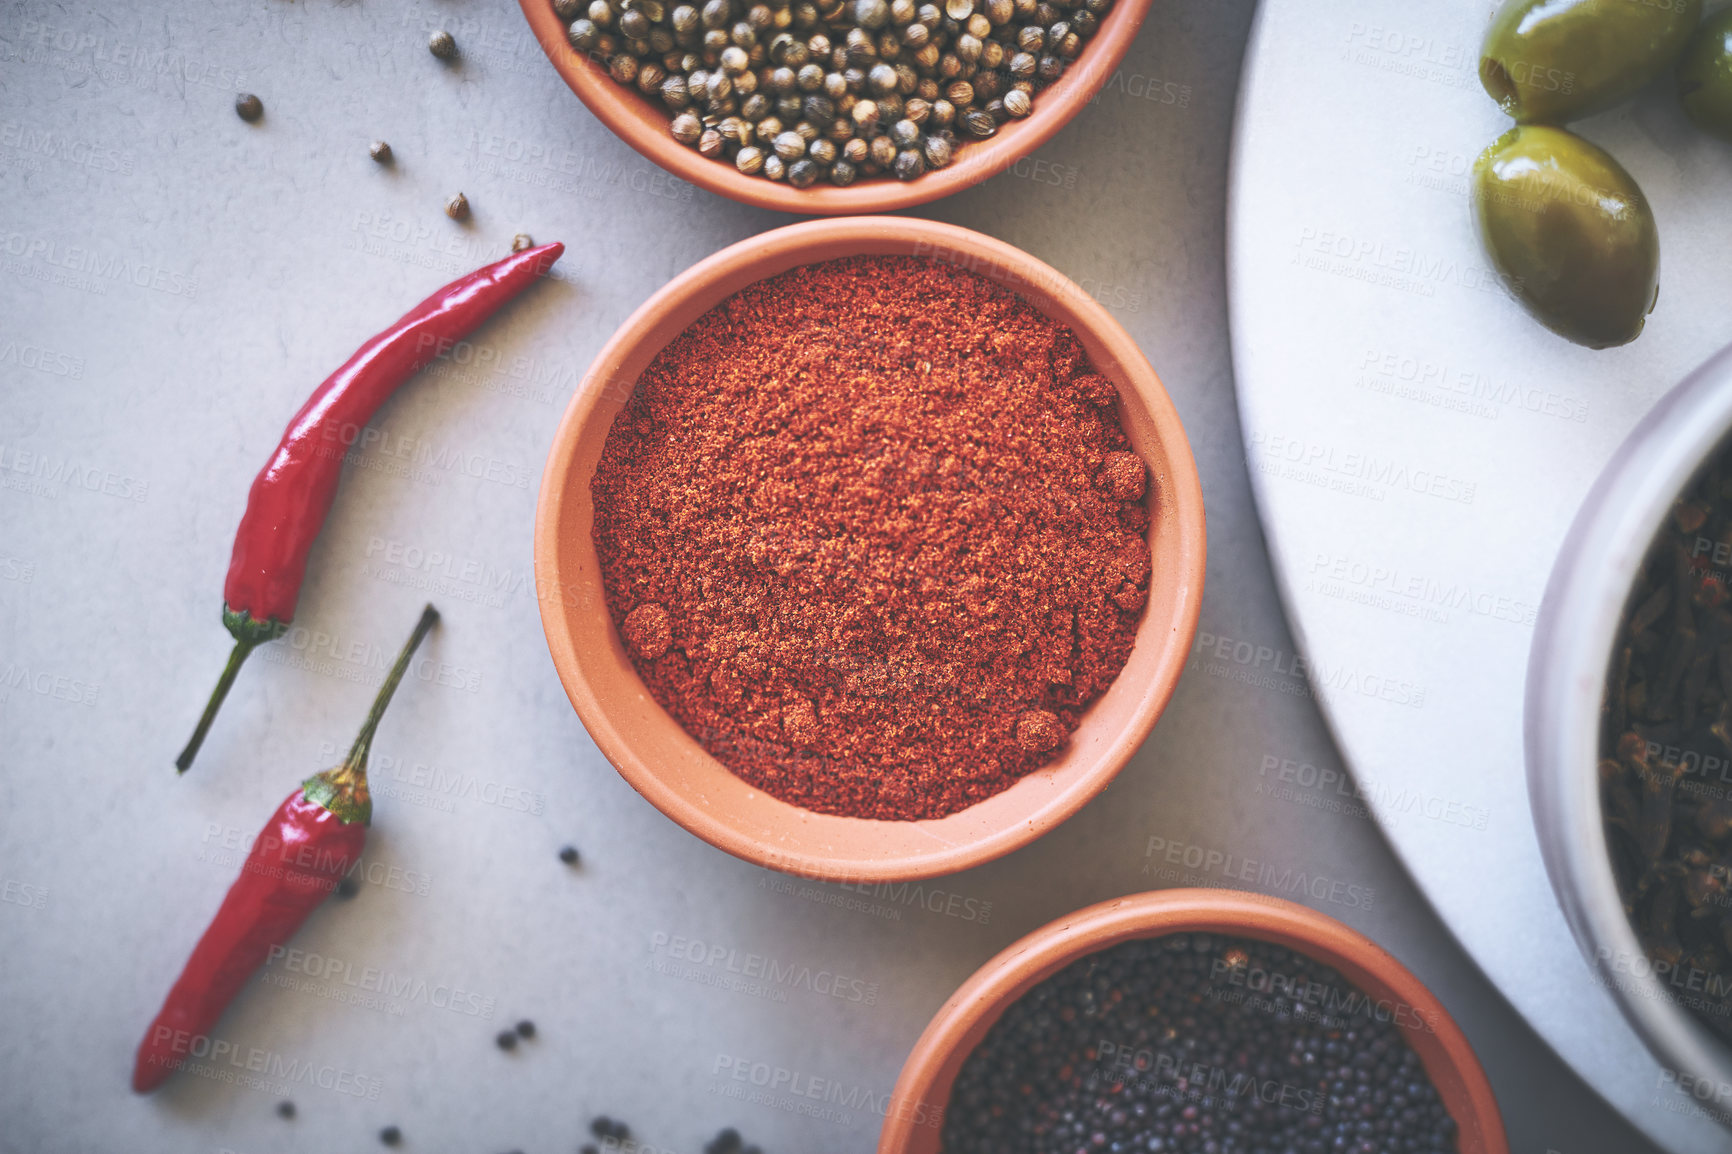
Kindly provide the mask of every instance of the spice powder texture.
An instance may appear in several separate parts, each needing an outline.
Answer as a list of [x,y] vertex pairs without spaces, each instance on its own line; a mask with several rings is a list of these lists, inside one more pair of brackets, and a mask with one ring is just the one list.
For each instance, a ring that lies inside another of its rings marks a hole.
[[594,527],[610,614],[649,692],[736,776],[786,801],[821,813],[895,820],[937,819],[994,795],[1058,755],[1087,705],[1106,690],[1126,663],[1149,585],[1147,471],[1117,422],[1115,386],[1093,369],[1075,335],[999,285],[970,272],[918,258],[866,257],[810,265],[752,285],[703,316],[657,355],[613,424],[593,479]]

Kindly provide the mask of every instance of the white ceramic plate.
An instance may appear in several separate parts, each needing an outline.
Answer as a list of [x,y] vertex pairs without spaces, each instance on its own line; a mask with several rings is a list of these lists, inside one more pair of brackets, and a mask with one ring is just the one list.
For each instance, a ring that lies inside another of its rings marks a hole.
[[1235,371],[1249,466],[1287,609],[1325,713],[1370,805],[1424,893],[1509,1000],[1581,1075],[1654,1140],[1682,1153],[1732,1149],[1732,1135],[1699,1113],[1643,1047],[1585,965],[1549,887],[1534,831],[1521,752],[1523,687],[1535,613],[1565,530],[1603,462],[1654,400],[1732,337],[1732,148],[1696,134],[1661,83],[1629,105],[1575,126],[1631,170],[1655,208],[1663,248],[1659,305],[1641,338],[1620,350],[1589,352],[1550,334],[1503,293],[1476,242],[1468,201],[1468,173],[1475,156],[1510,124],[1477,83],[1478,44],[1494,5],[1467,1],[1392,4],[1375,0],[1265,0],[1245,65],[1231,185],[1229,268]]

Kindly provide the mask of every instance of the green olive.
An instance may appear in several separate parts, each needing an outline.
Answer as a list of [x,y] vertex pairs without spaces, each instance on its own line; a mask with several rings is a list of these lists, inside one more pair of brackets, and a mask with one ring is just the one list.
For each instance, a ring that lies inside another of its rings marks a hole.
[[1493,20],[1483,45],[1479,69],[1482,85],[1506,113],[1521,123],[1562,123],[1603,110],[1623,101],[1672,67],[1701,17],[1702,0],[1507,0]]
[[1473,197],[1481,241],[1506,286],[1541,323],[1570,340],[1596,349],[1625,344],[1639,335],[1657,297],[1658,236],[1652,211],[1634,179],[1606,151],[1560,128],[1528,125],[1512,128],[1482,153],[1475,164]]
[[1687,113],[1695,124],[1704,131],[1732,142],[1732,7],[1709,17],[1688,45],[1678,68],[1679,96]]

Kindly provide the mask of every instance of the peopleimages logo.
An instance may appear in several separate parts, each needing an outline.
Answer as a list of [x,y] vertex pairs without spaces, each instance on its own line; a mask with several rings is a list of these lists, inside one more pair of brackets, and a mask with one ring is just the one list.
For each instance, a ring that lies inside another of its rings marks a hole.
[[1211,1093],[1231,1099],[1252,1098],[1269,1105],[1277,1105],[1306,1113],[1321,1114],[1326,1098],[1318,1090],[1257,1077],[1253,1074],[1195,1062],[1163,1052],[1119,1044],[1104,1039],[1097,1043],[1096,1052],[1100,1066],[1089,1075],[1089,1085],[1132,1080],[1137,1074],[1145,1074],[1144,1085],[1158,1096],[1193,1097],[1200,1093]]
[[266,966],[281,964],[278,969],[328,983],[334,982],[357,991],[375,993],[398,1002],[417,1002],[456,1013],[492,1019],[497,999],[442,982],[429,983],[425,978],[402,975],[374,966],[357,967],[344,959],[272,944]]
[[294,1059],[257,1047],[243,1047],[231,1041],[159,1025],[153,1031],[153,1044],[167,1046],[174,1059],[164,1059],[153,1053],[152,1060],[205,1077],[249,1085],[275,1092],[286,1086],[312,1086],[367,1100],[378,1100],[382,1089],[382,1080],[335,1066]]
[[657,931],[651,935],[651,954],[655,955],[664,952],[668,958],[710,968],[751,980],[759,980],[774,988],[793,990],[802,989],[839,1000],[871,1006],[876,1004],[880,984],[798,963],[785,963],[768,955],[746,952],[718,943],[706,944],[703,940]]
[[1435,1023],[1421,1011],[1407,1003],[1374,998],[1354,988],[1329,985],[1309,977],[1290,975],[1241,960],[1218,956],[1211,963],[1210,981],[1270,996],[1286,1005],[1294,1003],[1317,1007],[1321,1012],[1343,1019],[1358,1017],[1372,1019],[1380,1023],[1392,1023],[1403,1029],[1435,1033]]

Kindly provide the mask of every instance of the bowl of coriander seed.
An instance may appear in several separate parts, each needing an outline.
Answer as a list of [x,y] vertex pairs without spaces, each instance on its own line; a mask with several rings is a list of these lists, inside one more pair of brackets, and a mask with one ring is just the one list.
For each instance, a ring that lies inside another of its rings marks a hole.
[[742,203],[797,214],[877,213],[927,203],[1009,170],[1048,140],[1094,97],[1118,67],[1148,12],[1148,0],[598,0],[520,0],[534,35],[566,83],[603,123],[647,158],[682,179]]

